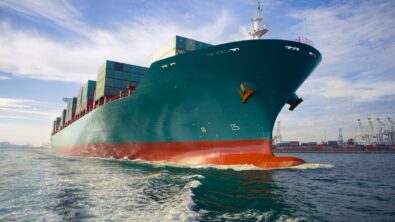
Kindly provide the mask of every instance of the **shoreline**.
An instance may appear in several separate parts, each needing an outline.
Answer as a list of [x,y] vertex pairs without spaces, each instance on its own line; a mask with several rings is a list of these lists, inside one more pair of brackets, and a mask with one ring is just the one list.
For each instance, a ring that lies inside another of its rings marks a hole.
[[395,154],[395,151],[359,151],[341,150],[333,150],[329,151],[315,150],[273,150],[273,153],[336,153],[355,154]]

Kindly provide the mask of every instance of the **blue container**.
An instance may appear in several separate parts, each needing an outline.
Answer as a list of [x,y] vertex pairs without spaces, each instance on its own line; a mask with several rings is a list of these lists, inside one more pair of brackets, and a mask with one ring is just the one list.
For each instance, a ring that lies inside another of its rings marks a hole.
[[124,64],[123,63],[115,62],[114,65],[114,70],[119,71],[123,71]]
[[384,145],[381,145],[376,147],[378,151],[388,151],[389,149],[389,147]]
[[105,83],[106,88],[108,86],[109,87],[113,87],[114,85],[114,79],[110,78],[106,78]]
[[107,68],[105,76],[107,79],[107,77],[110,78],[114,78],[115,76],[115,71],[111,70],[108,70]]

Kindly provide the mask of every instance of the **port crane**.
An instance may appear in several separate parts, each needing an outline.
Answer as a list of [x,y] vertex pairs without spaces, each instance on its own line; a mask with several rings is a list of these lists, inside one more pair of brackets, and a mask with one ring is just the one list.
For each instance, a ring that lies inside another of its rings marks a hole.
[[376,141],[374,142],[372,141],[378,137],[374,134],[374,128],[372,119],[369,116],[368,118],[369,128],[370,130],[368,136],[368,144],[372,144],[376,142]]
[[387,119],[391,126],[389,136],[389,143],[391,144],[395,144],[395,131],[394,129],[395,123],[389,116]]
[[378,122],[378,128],[379,126],[377,136],[377,142],[381,144],[384,143],[384,134],[383,130],[385,129],[385,124],[382,122],[381,122],[380,118],[376,118],[377,124]]
[[357,119],[358,124],[359,128],[359,129],[358,133],[356,137],[357,137],[359,142],[362,144],[366,145],[367,141],[367,134],[364,134],[363,126],[361,120],[362,119]]
[[282,141],[282,137],[280,131],[280,121],[277,121],[276,132],[275,136],[273,138],[274,144],[280,144]]

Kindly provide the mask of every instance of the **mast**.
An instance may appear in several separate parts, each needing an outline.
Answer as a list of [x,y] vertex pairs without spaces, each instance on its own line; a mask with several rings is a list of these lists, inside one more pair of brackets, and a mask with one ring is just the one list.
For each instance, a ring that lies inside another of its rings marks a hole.
[[258,6],[255,18],[251,19],[251,20],[253,23],[253,28],[252,32],[249,32],[249,35],[252,36],[252,39],[259,39],[265,34],[269,31],[265,23],[261,25],[262,20],[263,22],[262,15],[262,11],[261,6],[259,0],[258,2]]

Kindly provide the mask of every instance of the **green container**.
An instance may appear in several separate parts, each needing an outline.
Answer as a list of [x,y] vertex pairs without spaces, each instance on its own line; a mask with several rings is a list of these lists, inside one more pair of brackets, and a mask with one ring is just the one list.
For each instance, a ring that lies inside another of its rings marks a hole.
[[[104,96],[111,96],[118,95],[120,89],[127,89],[129,82],[134,81],[140,81],[141,77],[133,76],[139,74],[145,74],[149,68],[111,61],[107,60],[105,64],[105,69],[102,68],[98,70],[97,77],[95,100],[97,100]],[[93,95],[88,93],[87,95],[89,96]],[[116,87],[118,89],[112,89]]]
[[114,69],[114,66],[115,62],[107,60],[106,63],[106,69]]
[[117,79],[115,79],[114,82],[114,87],[116,87],[120,88],[121,86],[121,80]]
[[131,77],[131,80],[137,82],[139,82],[141,78],[141,75],[135,74],[134,73]]
[[122,81],[122,87],[123,89],[127,89],[128,85],[129,82],[127,81]]
[[180,49],[185,49],[186,47],[186,38],[180,36],[176,36],[176,44],[175,48]]
[[115,71],[115,73],[114,78],[117,79],[121,79],[122,77],[122,72],[120,71]]

